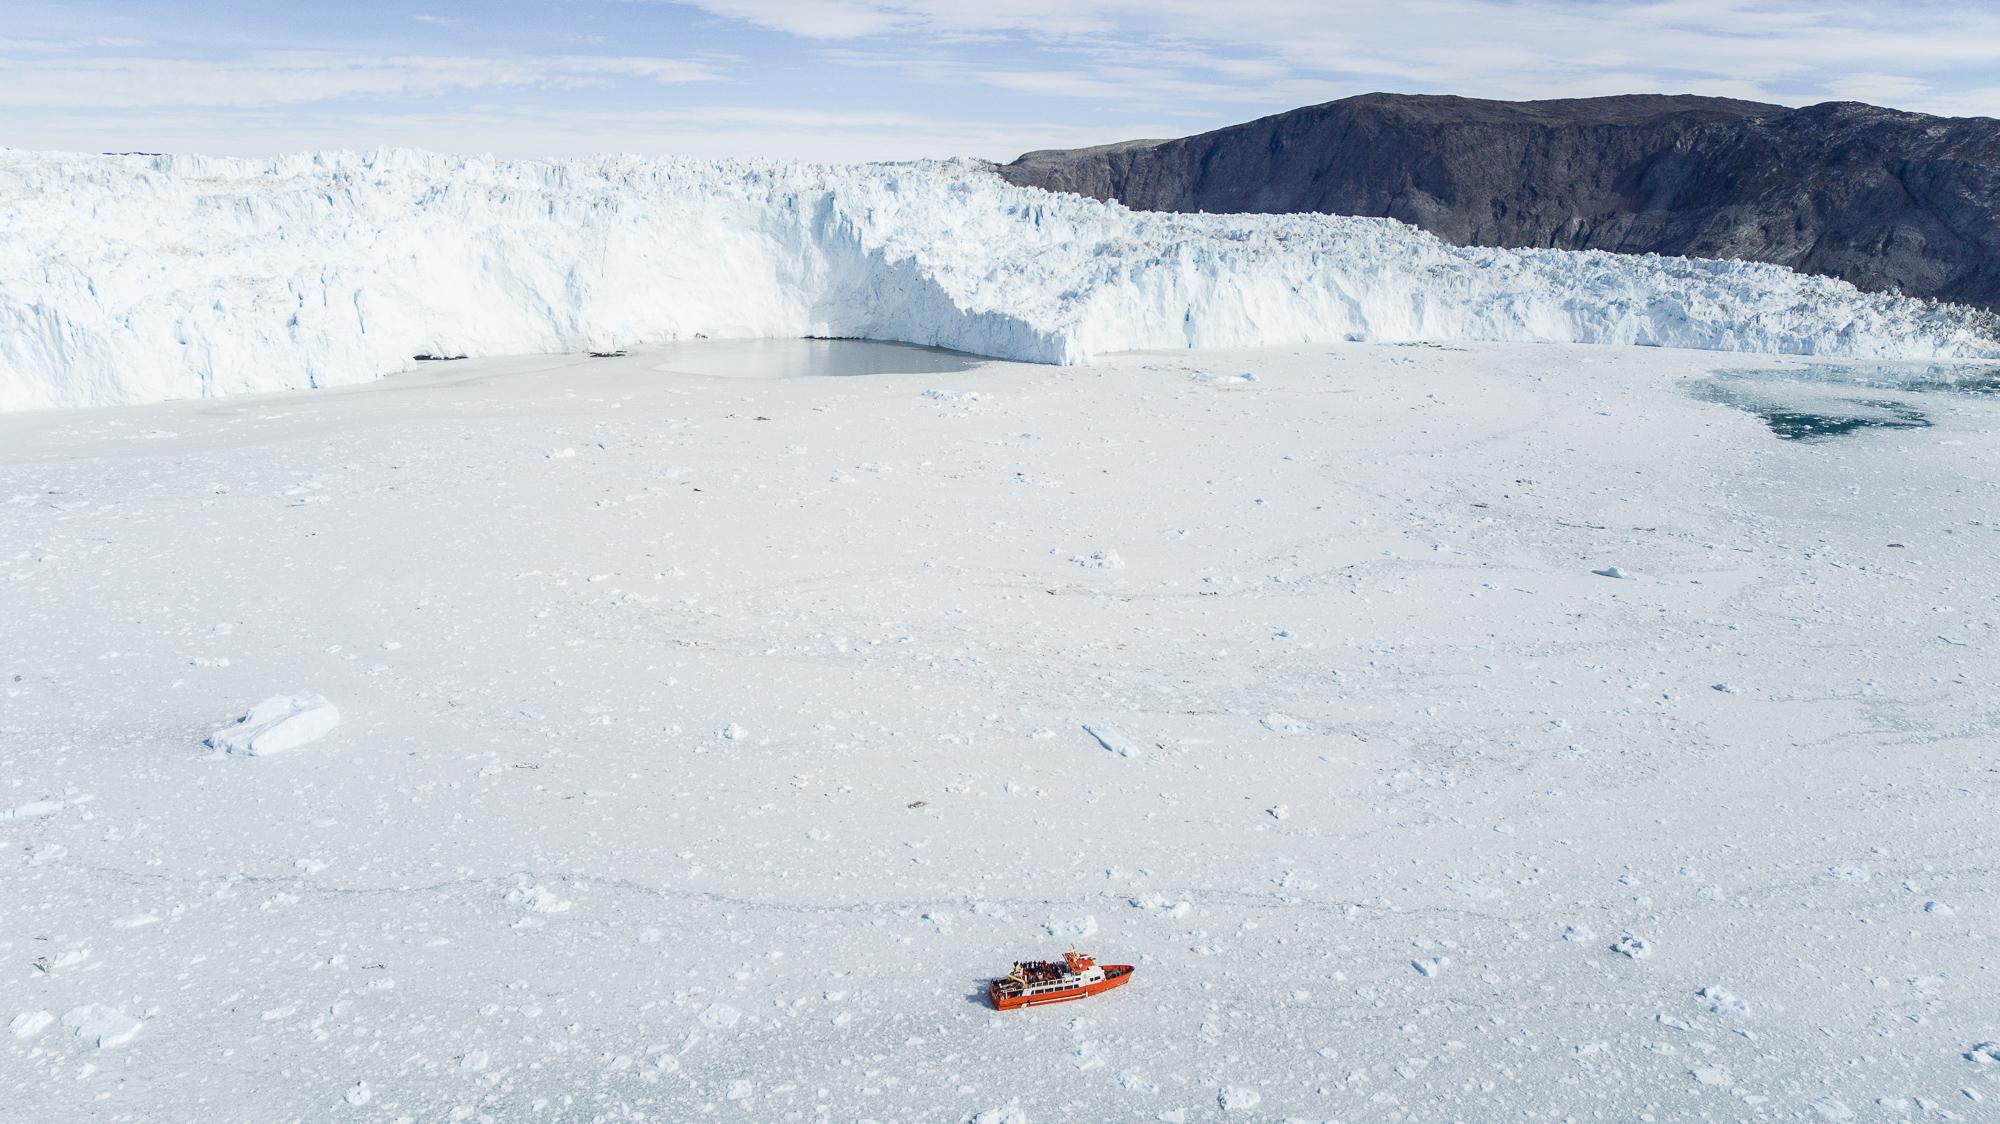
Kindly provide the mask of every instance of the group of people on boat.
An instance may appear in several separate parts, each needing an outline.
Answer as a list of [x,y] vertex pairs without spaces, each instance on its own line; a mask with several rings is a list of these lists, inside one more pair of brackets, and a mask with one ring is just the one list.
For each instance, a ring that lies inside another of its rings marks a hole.
[[1052,982],[1070,973],[1064,963],[1045,961],[1031,961],[1029,962],[1016,962],[1011,977],[1020,981],[1025,985],[1034,985]]

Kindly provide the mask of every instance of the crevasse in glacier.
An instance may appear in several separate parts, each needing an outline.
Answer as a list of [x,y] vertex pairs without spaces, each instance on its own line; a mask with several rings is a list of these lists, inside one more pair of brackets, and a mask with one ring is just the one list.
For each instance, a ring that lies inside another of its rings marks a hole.
[[840,166],[618,157],[538,163],[385,151],[251,160],[196,157],[98,157],[0,151],[0,356],[0,408],[90,405],[352,383],[407,368],[416,354],[472,355],[605,349],[694,336],[847,336],[936,345],[1002,358],[1069,364],[1124,349],[1250,346],[1359,339],[1568,341],[1888,358],[1980,357],[2000,353],[1986,314],[1859,291],[1844,283],[1751,263],[1454,247],[1395,221],[1333,217],[1154,214],[1006,185],[973,161]]

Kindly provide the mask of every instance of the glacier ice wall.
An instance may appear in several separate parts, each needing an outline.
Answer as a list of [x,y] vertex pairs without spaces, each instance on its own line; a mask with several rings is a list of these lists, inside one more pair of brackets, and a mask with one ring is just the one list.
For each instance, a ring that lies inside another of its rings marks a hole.
[[1844,283],[1750,263],[1452,247],[1398,222],[1332,216],[1157,215],[1008,185],[971,162],[838,166],[611,157],[559,162],[505,161],[398,151],[243,160],[196,157],[93,157],[0,151],[0,410],[104,404],[360,382],[409,367],[415,354],[470,355],[605,349],[694,336],[848,336],[932,344],[1008,359],[1074,364],[1111,350],[1424,339],[1596,342],[1882,358],[1953,358],[2000,354],[1985,314],[1857,291]]

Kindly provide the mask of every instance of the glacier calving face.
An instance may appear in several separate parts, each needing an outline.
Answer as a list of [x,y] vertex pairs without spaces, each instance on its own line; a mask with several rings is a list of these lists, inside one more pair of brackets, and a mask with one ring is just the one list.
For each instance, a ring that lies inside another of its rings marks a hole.
[[550,163],[387,152],[255,160],[191,157],[97,157],[0,152],[0,403],[0,409],[93,405],[352,383],[410,367],[413,356],[602,350],[686,337],[843,336],[937,345],[1000,358],[1070,364],[1114,350],[1311,343],[1344,339],[1592,342],[1884,358],[1949,358],[2000,355],[1985,314],[1858,291],[1844,283],[1759,264],[1563,252],[1456,248],[1394,221],[1332,217],[1155,214],[1007,185],[970,162],[837,166],[610,157]]

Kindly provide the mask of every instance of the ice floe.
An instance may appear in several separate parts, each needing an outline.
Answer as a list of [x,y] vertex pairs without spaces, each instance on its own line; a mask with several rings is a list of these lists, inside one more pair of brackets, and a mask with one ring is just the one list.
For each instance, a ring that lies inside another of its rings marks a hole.
[[332,731],[342,721],[339,711],[323,697],[315,694],[275,695],[258,704],[232,724],[217,730],[205,742],[211,747],[237,756],[267,756],[292,750],[319,740]]
[[100,1048],[120,1046],[129,1042],[139,1034],[144,1025],[139,1020],[114,1007],[94,1003],[76,1007],[65,1014],[61,1020],[63,1026],[72,1030],[78,1038]]

